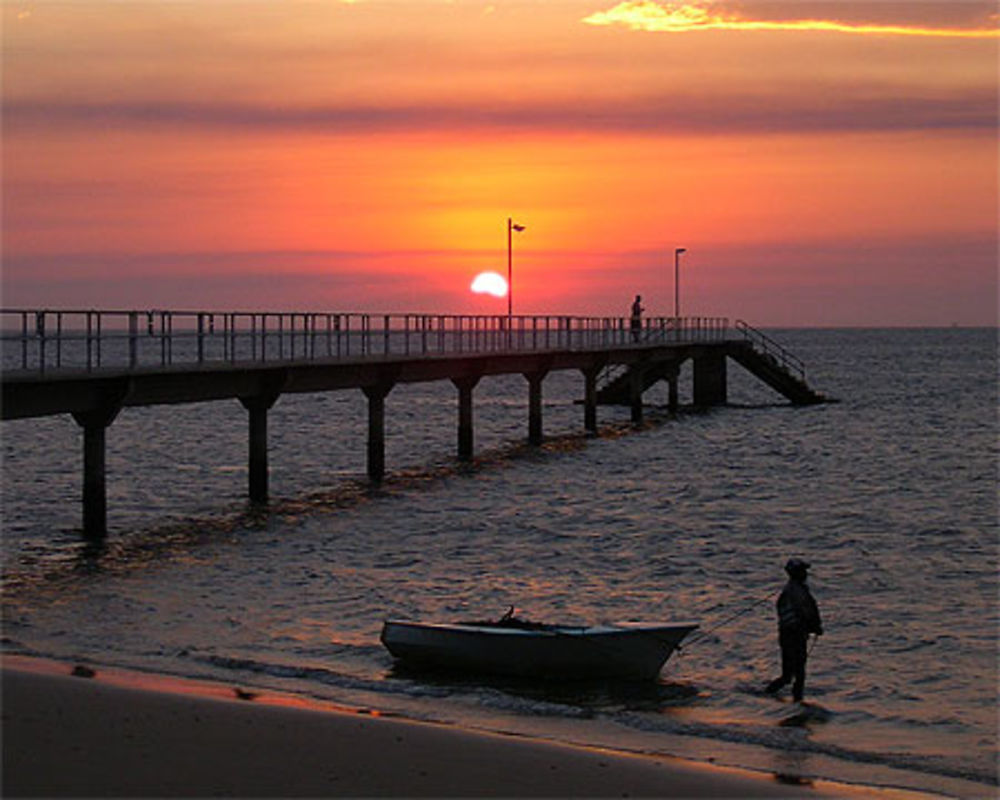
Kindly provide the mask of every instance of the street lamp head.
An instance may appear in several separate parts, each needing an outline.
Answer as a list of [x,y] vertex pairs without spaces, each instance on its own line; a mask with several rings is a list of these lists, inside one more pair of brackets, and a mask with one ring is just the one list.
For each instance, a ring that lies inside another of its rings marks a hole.
[[686,253],[687,252],[686,248],[676,248],[675,250],[675,254],[680,255],[678,254]]

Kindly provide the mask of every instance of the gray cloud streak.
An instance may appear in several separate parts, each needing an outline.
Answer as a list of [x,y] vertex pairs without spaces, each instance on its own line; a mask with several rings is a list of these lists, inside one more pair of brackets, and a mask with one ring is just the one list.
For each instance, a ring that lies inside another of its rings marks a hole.
[[657,97],[625,103],[595,100],[564,104],[538,104],[502,107],[485,105],[401,105],[391,106],[335,105],[327,107],[285,107],[227,103],[78,101],[74,100],[11,100],[4,104],[4,126],[7,132],[60,128],[217,129],[248,132],[298,131],[331,134],[491,130],[658,134],[760,134],[968,129],[994,131],[997,126],[997,97],[990,88],[942,96],[885,93],[881,95],[817,92],[817,100],[788,99],[777,96],[709,98],[684,96]]

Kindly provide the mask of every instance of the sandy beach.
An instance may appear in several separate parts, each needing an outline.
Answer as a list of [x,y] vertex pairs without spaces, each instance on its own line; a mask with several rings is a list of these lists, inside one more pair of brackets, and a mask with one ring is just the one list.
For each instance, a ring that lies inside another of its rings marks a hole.
[[303,700],[247,690],[98,669],[73,675],[73,666],[6,658],[3,667],[3,796],[19,796],[365,796],[442,797],[446,796],[733,797],[845,796],[843,791],[781,783],[778,778],[686,762],[567,747],[547,742],[480,733],[380,716],[377,711],[314,706]]

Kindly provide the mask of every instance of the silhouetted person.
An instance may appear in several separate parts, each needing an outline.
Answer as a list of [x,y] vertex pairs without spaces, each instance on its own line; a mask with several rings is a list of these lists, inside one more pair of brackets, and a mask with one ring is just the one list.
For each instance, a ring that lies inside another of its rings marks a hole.
[[776,602],[783,673],[766,687],[766,692],[774,693],[792,681],[793,700],[802,701],[808,652],[807,645],[810,634],[822,635],[823,631],[818,607],[806,583],[810,564],[798,558],[790,558],[785,566],[789,579]]
[[631,331],[634,342],[639,342],[641,337],[642,320],[641,316],[644,309],[641,305],[641,296],[637,294],[631,308]]

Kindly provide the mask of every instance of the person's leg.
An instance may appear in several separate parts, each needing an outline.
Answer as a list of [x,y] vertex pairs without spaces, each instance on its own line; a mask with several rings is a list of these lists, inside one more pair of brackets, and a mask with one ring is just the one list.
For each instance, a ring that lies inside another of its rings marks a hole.
[[782,670],[781,675],[769,683],[765,690],[768,693],[774,693],[792,681],[794,673],[794,663],[791,657],[791,652],[786,636],[779,636],[779,643],[781,648]]
[[804,692],[808,636],[797,637],[789,649],[791,657],[791,672],[794,679],[793,686],[793,699],[801,702]]

